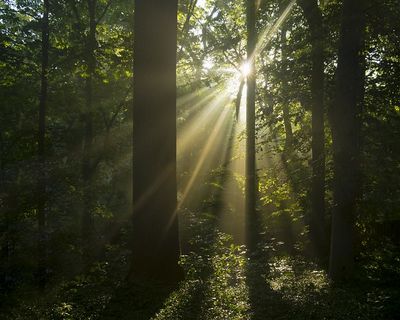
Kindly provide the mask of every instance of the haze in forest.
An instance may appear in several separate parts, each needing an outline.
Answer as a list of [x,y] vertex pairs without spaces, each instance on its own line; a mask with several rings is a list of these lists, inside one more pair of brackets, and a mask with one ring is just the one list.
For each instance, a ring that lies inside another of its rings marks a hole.
[[400,6],[394,0],[278,0],[136,0],[44,0],[36,1],[2,0],[0,10],[0,319],[210,319],[396,319],[400,311],[400,228],[400,153],[398,139],[400,124]]

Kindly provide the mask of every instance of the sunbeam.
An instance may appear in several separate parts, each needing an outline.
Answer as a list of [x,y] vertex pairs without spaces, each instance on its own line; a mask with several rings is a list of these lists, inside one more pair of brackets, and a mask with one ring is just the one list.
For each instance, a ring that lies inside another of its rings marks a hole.
[[212,91],[212,88],[207,87],[203,87],[187,94],[180,96],[177,99],[177,109],[178,109],[185,105],[189,103],[192,103],[200,98],[201,98],[208,95],[209,92]]
[[[218,222],[222,231],[232,235],[233,239],[236,243],[243,244],[245,243],[245,208],[243,184],[245,171],[245,164],[244,160],[245,148],[245,143],[244,139],[240,139],[240,136],[245,129],[245,122],[239,121],[234,126],[231,139],[232,147],[231,157],[228,164],[226,164],[227,177],[223,187],[222,198],[222,210],[220,210]],[[241,104],[243,106],[243,98]]]
[[191,114],[192,116],[187,118],[185,122],[182,126],[178,131],[177,144],[177,156],[179,160],[182,157],[187,149],[187,145],[194,143],[196,136],[202,127],[206,126],[209,122],[216,119],[216,113],[221,112],[220,104],[227,104],[230,98],[226,92],[221,93],[216,97],[217,92],[214,91],[208,95],[192,106],[194,110]]
[[205,319],[397,319],[400,313],[399,268],[400,236],[400,147],[397,133],[400,126],[399,1],[257,0],[186,0],[182,1],[142,0],[124,1],[102,0],[58,1],[46,0],[28,1],[6,0],[0,4],[0,320],[21,319]]
[[255,50],[251,58],[254,59],[259,55],[268,44],[272,38],[273,36],[278,30],[282,24],[287,18],[290,13],[296,2],[295,0],[291,0],[290,2],[276,21],[273,25],[270,25],[265,28],[259,35]]
[[[221,104],[214,106],[217,108],[222,108],[222,111],[219,115],[216,123],[213,129],[209,135],[198,159],[195,165],[188,181],[183,186],[180,193],[176,210],[175,215],[185,206],[189,206],[189,195],[195,194],[194,195],[199,196],[200,194],[199,190],[194,191],[193,187],[206,183],[201,178],[201,173],[206,169],[211,169],[211,164],[217,155],[218,159],[223,158],[227,150],[227,145],[226,141],[229,137],[227,135],[227,131],[231,128],[233,120],[231,108],[228,107],[230,99],[221,99]],[[165,227],[165,232],[167,232],[175,218],[171,217],[170,221]]]
[[[192,172],[191,171],[191,176],[185,187],[183,189],[178,206],[178,209],[184,204],[187,197],[198,177],[200,172],[204,165],[207,159],[209,160],[212,154],[218,152],[220,158],[224,152],[220,149],[227,146],[223,144],[218,146],[214,143],[217,138],[224,138],[222,134],[225,129],[232,124],[231,118],[230,120],[228,116],[231,112],[231,109],[225,106],[222,106],[223,110],[219,116],[217,121],[212,131],[209,135],[206,143]],[[227,136],[223,139],[226,140]]]

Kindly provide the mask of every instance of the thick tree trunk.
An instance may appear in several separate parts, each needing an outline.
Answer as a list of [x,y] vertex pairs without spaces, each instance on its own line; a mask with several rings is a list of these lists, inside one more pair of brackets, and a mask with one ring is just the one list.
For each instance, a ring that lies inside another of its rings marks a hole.
[[147,280],[153,280],[173,282],[179,279],[182,275],[178,262],[180,253],[179,246],[177,207],[176,154],[176,50],[177,0],[151,0],[141,1],[137,0],[135,4],[134,78],[133,113],[133,224],[132,247],[133,258],[131,266],[130,279],[134,281]]
[[87,250],[85,250],[85,255],[91,251],[90,247],[92,243],[92,239],[94,230],[92,212],[93,202],[92,179],[94,170],[93,155],[93,81],[96,65],[95,51],[96,45],[96,12],[97,0],[88,0],[89,29],[86,41],[86,57],[87,76],[85,86],[85,109],[83,117],[84,125],[84,140],[82,166],[83,202],[81,228],[81,235],[83,243]]
[[327,238],[324,231],[325,207],[325,155],[324,144],[325,140],[324,131],[324,57],[323,40],[324,42],[322,13],[316,0],[300,0],[299,3],[309,26],[311,37],[311,55],[312,63],[311,86],[311,94],[312,98],[311,102],[312,120],[312,171],[311,194],[311,208],[310,227],[311,237],[317,253],[321,259],[326,255],[327,247]]
[[364,17],[364,1],[344,0],[343,5],[342,20],[339,43],[338,60],[338,65],[336,73],[336,91],[335,102],[329,114],[332,128],[334,157],[334,204],[332,220],[331,245],[329,274],[333,281],[340,281],[352,276],[354,261],[354,244],[355,222],[356,201],[359,184],[359,143],[360,91],[362,78],[361,74],[363,54],[362,53],[365,24]]
[[42,47],[41,70],[41,85],[39,103],[39,119],[38,142],[38,158],[39,162],[37,207],[38,231],[38,285],[43,288],[46,282],[46,257],[47,253],[46,244],[46,184],[45,151],[45,121],[47,104],[48,88],[48,71],[49,49],[49,0],[44,0],[43,5],[42,30]]
[[256,163],[255,140],[255,105],[256,87],[255,64],[255,57],[254,55],[256,43],[256,30],[255,26],[256,20],[256,9],[255,0],[246,0],[247,38],[247,62],[249,65],[251,70],[247,78],[247,92],[246,115],[246,155],[245,168],[246,166],[245,204],[247,220],[247,242],[251,249],[254,245],[254,231],[253,225],[256,220],[256,195],[257,191],[256,184]]

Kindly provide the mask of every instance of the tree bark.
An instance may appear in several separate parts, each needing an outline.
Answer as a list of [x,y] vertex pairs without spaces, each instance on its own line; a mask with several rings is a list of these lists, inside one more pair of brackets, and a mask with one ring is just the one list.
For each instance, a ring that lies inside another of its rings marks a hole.
[[10,221],[9,204],[8,206],[10,196],[8,195],[6,186],[5,163],[5,150],[4,146],[3,133],[0,128],[0,212],[5,216],[0,218],[4,220],[4,228],[3,225],[1,229],[4,239],[2,243],[1,242],[0,256],[4,266],[4,270],[2,274],[1,285],[4,289],[8,289],[10,266],[10,249],[9,251],[11,241],[10,240]]
[[87,77],[85,83],[85,109],[83,117],[84,125],[84,134],[83,157],[82,161],[83,205],[81,227],[81,235],[85,250],[85,256],[88,257],[87,253],[91,252],[90,245],[91,247],[94,229],[92,213],[93,201],[92,179],[94,170],[93,157],[93,81],[96,65],[95,51],[96,47],[96,12],[97,0],[87,0],[89,20],[89,29],[86,41],[85,55],[87,71]]
[[333,139],[334,163],[334,203],[332,221],[329,275],[333,281],[341,281],[352,276],[354,264],[354,242],[356,201],[359,185],[359,136],[360,102],[360,89],[363,79],[362,75],[363,47],[365,23],[364,0],[344,0],[343,4],[338,56],[338,64],[336,74],[336,94],[334,104],[329,114]]
[[242,98],[243,90],[245,82],[245,80],[243,77],[240,81],[240,83],[237,94],[235,102],[235,117],[237,122],[239,120],[240,112],[240,107]]
[[47,252],[46,237],[46,171],[45,146],[46,114],[48,95],[48,75],[49,53],[49,0],[43,0],[43,6],[42,29],[41,39],[42,45],[41,70],[41,82],[39,102],[38,154],[39,165],[37,198],[38,240],[38,281],[39,287],[44,288],[46,283],[46,258]]
[[177,0],[149,0],[143,1],[135,0],[134,51],[133,137],[133,219],[132,252],[133,256],[129,278],[133,281],[152,280],[167,282],[174,282],[181,278],[182,272],[178,264],[180,252],[179,243],[177,208],[176,153],[176,54]]
[[245,200],[245,204],[247,220],[247,242],[251,249],[255,244],[254,238],[253,225],[256,219],[256,163],[255,140],[255,105],[256,87],[255,64],[255,57],[254,55],[256,43],[256,30],[255,26],[256,20],[256,7],[255,0],[246,0],[247,38],[247,62],[249,65],[251,71],[247,77],[247,91],[246,114],[246,159],[245,163],[246,171],[246,180],[245,189],[246,193]]
[[309,26],[311,38],[311,57],[312,61],[311,82],[311,101],[312,123],[312,169],[311,192],[311,207],[310,228],[311,238],[316,250],[317,255],[321,258],[326,257],[327,247],[327,238],[324,231],[325,211],[325,155],[324,144],[325,140],[324,129],[324,50],[323,45],[324,39],[322,13],[316,0],[300,0],[299,3]]

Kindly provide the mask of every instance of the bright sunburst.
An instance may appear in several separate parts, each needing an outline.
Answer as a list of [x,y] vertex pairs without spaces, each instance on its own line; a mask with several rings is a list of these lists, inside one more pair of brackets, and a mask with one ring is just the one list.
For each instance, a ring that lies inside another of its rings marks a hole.
[[252,71],[251,64],[247,61],[243,63],[240,67],[240,71],[243,76],[244,77],[248,77]]

